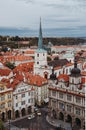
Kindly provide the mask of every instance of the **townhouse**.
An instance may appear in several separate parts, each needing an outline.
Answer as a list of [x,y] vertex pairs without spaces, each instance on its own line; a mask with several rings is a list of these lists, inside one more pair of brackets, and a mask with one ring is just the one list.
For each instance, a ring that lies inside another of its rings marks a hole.
[[5,80],[7,79],[2,79],[4,80],[0,81],[0,120],[1,118],[4,122],[5,121],[9,119],[12,119],[13,117],[13,90],[10,86],[10,82],[8,81]]

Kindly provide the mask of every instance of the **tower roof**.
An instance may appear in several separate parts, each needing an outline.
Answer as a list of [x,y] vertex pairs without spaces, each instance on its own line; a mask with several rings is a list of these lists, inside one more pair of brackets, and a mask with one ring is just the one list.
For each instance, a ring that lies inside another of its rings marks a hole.
[[77,68],[77,60],[75,56],[74,63],[74,67],[71,71],[71,76],[72,76],[76,77],[81,75],[81,72],[79,68]]
[[42,49],[42,30],[41,23],[41,19],[40,17],[40,22],[39,33],[38,46],[39,49]]

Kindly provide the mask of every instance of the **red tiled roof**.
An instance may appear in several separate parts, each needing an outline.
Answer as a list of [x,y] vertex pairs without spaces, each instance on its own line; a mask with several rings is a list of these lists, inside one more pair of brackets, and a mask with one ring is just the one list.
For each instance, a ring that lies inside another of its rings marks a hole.
[[15,88],[20,82],[20,81],[15,79],[12,83],[11,86],[14,90]]
[[13,56],[15,55],[10,55],[12,56],[0,56],[0,61],[7,62],[8,61],[10,62],[15,61],[13,62],[17,61],[20,61],[33,60],[33,58],[29,56],[19,55]]
[[11,70],[6,68],[2,69],[0,67],[0,76],[8,76],[10,74]]
[[59,79],[65,79],[63,80],[67,82],[68,80],[69,82],[69,76],[65,74],[61,74],[57,77],[59,81]]
[[29,75],[28,79],[28,83],[32,85],[35,85],[39,87],[47,83],[47,80],[44,78],[38,75]]
[[24,52],[26,53],[24,54],[34,54],[36,52],[33,50],[28,50]]
[[12,71],[15,73],[20,71],[23,72],[29,72],[33,71],[34,62],[29,62],[27,63],[20,64]]
[[9,88],[11,87],[10,80],[10,79],[3,78],[1,81],[2,83],[6,83],[6,87]]

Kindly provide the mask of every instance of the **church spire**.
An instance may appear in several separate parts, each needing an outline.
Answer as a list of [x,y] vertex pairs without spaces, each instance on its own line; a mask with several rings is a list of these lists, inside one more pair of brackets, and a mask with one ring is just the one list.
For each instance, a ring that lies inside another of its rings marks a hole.
[[39,33],[38,46],[39,49],[42,49],[42,30],[41,23],[41,19],[40,17],[40,22]]

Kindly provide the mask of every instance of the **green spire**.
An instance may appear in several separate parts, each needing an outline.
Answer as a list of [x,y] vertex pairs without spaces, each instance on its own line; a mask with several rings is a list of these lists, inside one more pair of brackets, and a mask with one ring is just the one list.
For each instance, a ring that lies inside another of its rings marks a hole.
[[38,46],[39,49],[42,49],[42,32],[41,21],[41,17],[40,20],[40,24],[39,33]]

